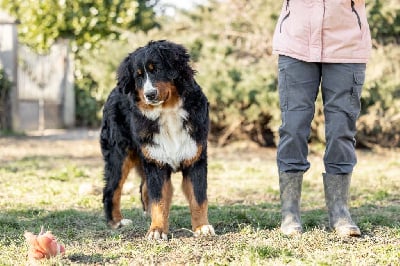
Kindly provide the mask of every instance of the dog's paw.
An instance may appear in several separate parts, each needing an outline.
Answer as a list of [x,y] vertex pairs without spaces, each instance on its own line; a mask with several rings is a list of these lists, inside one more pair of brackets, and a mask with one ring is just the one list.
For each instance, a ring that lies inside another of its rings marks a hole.
[[117,222],[109,222],[110,227],[113,229],[115,229],[120,228],[125,226],[130,225],[134,222],[133,221],[129,219],[122,219],[121,221]]
[[194,237],[207,236],[215,236],[215,232],[213,226],[211,225],[204,225],[197,227],[197,228],[194,233],[193,232]]
[[158,229],[152,229],[147,233],[146,238],[149,240],[168,240],[168,238],[167,234]]

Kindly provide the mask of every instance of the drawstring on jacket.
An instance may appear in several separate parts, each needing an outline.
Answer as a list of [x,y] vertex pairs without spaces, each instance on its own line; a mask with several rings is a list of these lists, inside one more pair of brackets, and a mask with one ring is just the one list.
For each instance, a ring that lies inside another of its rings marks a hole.
[[355,2],[352,0],[351,0],[351,4],[352,12],[354,12],[357,17],[358,24],[361,30],[361,20],[359,15],[354,6],[355,6]]
[[282,31],[282,25],[285,20],[290,16],[289,3],[290,0],[287,0],[286,3],[286,11],[287,11],[289,12],[285,15],[280,24],[280,34]]

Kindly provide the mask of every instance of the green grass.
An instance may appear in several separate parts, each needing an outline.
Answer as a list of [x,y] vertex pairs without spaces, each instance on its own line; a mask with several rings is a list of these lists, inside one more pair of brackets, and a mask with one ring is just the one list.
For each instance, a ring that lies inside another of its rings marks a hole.
[[[43,265],[147,265],[151,264],[174,265],[283,265],[400,265],[400,151],[383,150],[378,152],[358,151],[359,163],[354,173],[351,191],[351,212],[363,234],[360,238],[341,239],[329,230],[321,176],[322,168],[321,151],[314,151],[310,156],[312,167],[304,178],[302,205],[302,219],[305,231],[301,236],[292,238],[284,236],[279,232],[280,207],[279,202],[279,190],[274,150],[251,147],[243,144],[220,148],[210,147],[209,160],[209,218],[217,233],[216,237],[193,238],[190,231],[191,227],[188,207],[180,189],[181,174],[174,174],[173,181],[175,190],[170,216],[170,238],[169,242],[149,241],[144,238],[150,222],[149,218],[143,216],[138,191],[139,180],[132,174],[127,181],[134,187],[122,195],[122,210],[126,218],[133,219],[133,225],[113,231],[106,226],[101,204],[102,172],[103,165],[97,140],[55,141],[24,138],[0,138],[0,265],[26,265],[27,247],[23,235],[25,230],[38,233],[41,226],[51,231],[66,248],[66,255],[45,261]],[[91,190],[83,193],[81,189],[83,184],[90,185]]]

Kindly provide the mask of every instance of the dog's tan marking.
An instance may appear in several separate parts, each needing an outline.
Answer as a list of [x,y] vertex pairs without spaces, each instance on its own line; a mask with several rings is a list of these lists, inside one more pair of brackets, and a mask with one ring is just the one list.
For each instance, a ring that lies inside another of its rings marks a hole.
[[[162,107],[163,108],[171,108],[178,104],[179,100],[179,95],[176,86],[171,82],[158,82],[153,86],[157,89],[158,95],[158,100],[163,102]],[[161,107],[159,106],[155,106],[147,104],[144,95],[144,90],[145,89],[141,88],[138,91],[138,95],[139,99],[137,102],[137,106],[142,110],[147,111],[151,111],[155,109]]]
[[201,155],[203,149],[202,145],[198,144],[197,147],[197,152],[195,156],[189,159],[187,159],[183,160],[182,164],[184,165],[182,166],[188,167],[192,165],[192,164],[198,160]]
[[208,218],[208,203],[206,199],[200,206],[198,203],[195,198],[194,192],[193,189],[193,185],[189,178],[188,177],[184,177],[182,183],[182,189],[189,203],[190,210],[191,214],[192,228],[194,232],[196,232],[202,229],[202,227],[209,225]]
[[141,148],[143,156],[149,161],[155,163],[157,166],[162,167],[164,166],[164,163],[154,159],[151,155],[147,148],[143,146]]
[[138,96],[139,98],[137,102],[137,105],[139,109],[147,111],[152,110],[155,108],[154,106],[147,104],[144,96],[144,90],[145,89],[141,88],[139,89],[138,90]]
[[148,190],[146,180],[143,174],[142,178],[141,189],[141,199],[143,207],[143,211],[146,212],[150,210],[148,208],[149,202]]
[[135,165],[135,169],[138,175],[141,179],[140,190],[141,200],[144,213],[148,211],[148,203],[149,199],[148,196],[148,192],[146,180],[146,176],[144,172],[143,166],[140,159],[139,154],[137,157],[137,164]]
[[173,191],[172,184],[170,179],[165,180],[162,188],[161,197],[160,201],[156,202],[150,202],[151,216],[151,224],[147,236],[150,239],[160,239],[160,238],[164,239],[168,233],[169,229],[169,224],[168,220]]
[[143,73],[141,69],[137,69],[137,73],[138,75],[142,75],[142,73]]
[[112,211],[112,221],[109,222],[110,226],[114,228],[120,226],[120,223],[123,217],[121,212],[120,205],[122,190],[124,184],[128,176],[131,169],[139,164],[139,159],[137,155],[135,155],[131,152],[129,152],[124,161],[122,166],[121,173],[121,177],[117,187],[113,195],[112,202],[113,206]]
[[180,98],[176,87],[173,83],[169,82],[159,82],[155,84],[155,86],[158,90],[160,94],[160,99],[164,99],[163,107],[166,108],[171,108],[177,105],[179,101]]
[[154,65],[150,63],[148,66],[148,69],[151,71],[155,70],[154,69]]

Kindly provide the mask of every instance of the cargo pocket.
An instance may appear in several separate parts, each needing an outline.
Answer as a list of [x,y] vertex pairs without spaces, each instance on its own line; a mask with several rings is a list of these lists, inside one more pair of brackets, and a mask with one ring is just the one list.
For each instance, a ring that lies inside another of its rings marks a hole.
[[355,72],[353,75],[353,85],[351,89],[350,99],[351,107],[350,111],[350,115],[353,120],[357,119],[360,113],[361,109],[361,99],[362,87],[364,83],[365,77],[365,72]]
[[279,93],[280,107],[281,111],[286,111],[288,107],[287,91],[287,90],[286,72],[284,68],[279,68],[278,79],[278,87]]

